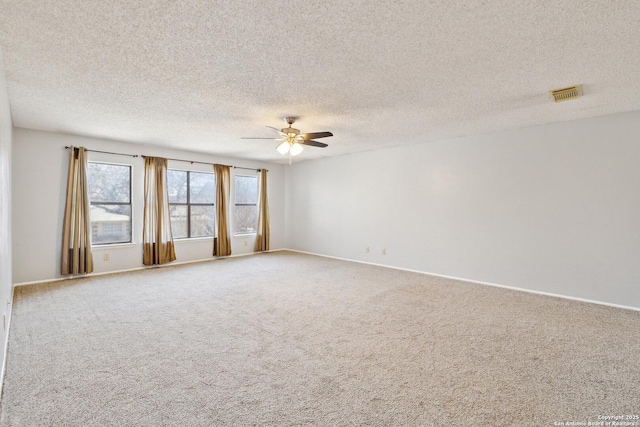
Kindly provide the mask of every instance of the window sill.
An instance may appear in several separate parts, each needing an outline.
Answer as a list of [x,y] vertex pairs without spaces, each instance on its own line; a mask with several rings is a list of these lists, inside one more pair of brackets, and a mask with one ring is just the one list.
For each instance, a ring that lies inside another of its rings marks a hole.
[[234,237],[237,238],[246,238],[257,235],[256,234],[256,232],[250,232],[246,233],[240,233],[234,234]]
[[174,238],[174,243],[185,242],[203,241],[207,240],[211,241],[215,238],[212,236],[204,236],[206,237],[202,237],[182,238]]
[[113,248],[117,248],[134,247],[136,246],[136,243],[132,242],[127,242],[129,243],[116,243],[96,244],[91,246],[92,250],[105,250]]

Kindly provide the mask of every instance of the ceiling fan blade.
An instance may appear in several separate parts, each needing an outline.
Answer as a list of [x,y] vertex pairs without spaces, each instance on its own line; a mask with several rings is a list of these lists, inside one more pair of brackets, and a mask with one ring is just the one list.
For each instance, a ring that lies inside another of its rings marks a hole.
[[313,133],[306,133],[302,135],[305,140],[308,140],[316,138],[319,138],[330,137],[334,135],[330,132],[317,132]]
[[272,140],[279,139],[276,137],[241,137],[241,139],[265,139]]
[[274,127],[268,126],[264,126],[270,129],[283,136],[285,136],[285,135],[281,130]]
[[299,141],[300,144],[305,145],[323,148],[328,146],[327,144],[320,142],[312,140],[302,140],[304,141]]

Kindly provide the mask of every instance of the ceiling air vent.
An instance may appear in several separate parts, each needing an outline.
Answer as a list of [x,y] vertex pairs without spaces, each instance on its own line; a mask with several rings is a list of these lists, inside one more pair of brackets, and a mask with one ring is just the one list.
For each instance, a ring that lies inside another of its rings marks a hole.
[[549,91],[551,99],[557,102],[561,102],[571,100],[576,98],[582,96],[582,85],[578,85],[570,87]]

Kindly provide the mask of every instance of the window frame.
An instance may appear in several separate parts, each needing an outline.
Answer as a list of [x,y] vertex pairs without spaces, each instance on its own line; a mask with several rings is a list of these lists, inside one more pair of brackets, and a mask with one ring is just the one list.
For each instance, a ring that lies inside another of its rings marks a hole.
[[[191,173],[208,174],[214,176],[214,185],[216,177],[214,172],[201,171],[195,170],[189,170],[173,168],[168,168],[167,171],[185,172],[187,174],[186,181],[186,203],[173,203],[169,202],[169,210],[173,206],[187,206],[186,220],[187,236],[183,237],[173,237],[177,240],[196,239],[206,239],[215,237],[216,212],[215,209],[215,191],[214,194],[214,202],[210,203],[191,203]],[[214,213],[213,234],[202,236],[191,236],[191,206],[210,206],[214,208]]]
[[[129,186],[128,203],[122,202],[106,202],[92,201],[90,196],[89,199],[89,203],[90,207],[96,205],[125,206],[129,206],[130,215],[129,216],[129,237],[127,241],[119,241],[94,243],[92,238],[91,245],[92,247],[97,246],[120,245],[133,243],[133,205],[132,196],[133,174],[133,168],[131,164],[127,164],[104,161],[92,160],[87,160],[87,166],[92,163],[123,167],[127,167],[129,174]],[[91,233],[93,235],[91,215],[89,212],[89,220],[91,228]],[[88,181],[88,191],[90,194],[90,184]],[[89,175],[88,170],[86,175]]]
[[[257,230],[251,231],[238,231],[237,229],[238,225],[236,219],[236,208],[239,206],[255,206],[257,211],[259,200],[259,184],[258,175],[235,174],[234,177],[234,236],[244,236],[253,235],[257,234]],[[241,177],[252,178],[256,180],[256,203],[237,203],[237,177]],[[257,217],[255,226],[257,226]]]

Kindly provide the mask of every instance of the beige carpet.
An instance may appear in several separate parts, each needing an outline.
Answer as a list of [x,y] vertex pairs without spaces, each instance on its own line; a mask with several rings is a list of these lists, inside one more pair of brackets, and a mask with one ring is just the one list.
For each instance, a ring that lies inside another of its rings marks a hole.
[[274,253],[16,288],[1,416],[1,426],[121,426],[303,425],[548,426],[567,421],[597,421],[599,416],[640,414],[640,313],[289,252]]

